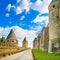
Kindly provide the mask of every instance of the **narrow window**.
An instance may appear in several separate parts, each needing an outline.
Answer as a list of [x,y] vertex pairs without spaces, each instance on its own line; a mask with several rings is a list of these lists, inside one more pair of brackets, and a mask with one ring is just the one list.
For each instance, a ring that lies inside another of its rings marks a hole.
[[53,8],[55,8],[55,5],[53,5]]
[[57,17],[58,19],[58,16]]

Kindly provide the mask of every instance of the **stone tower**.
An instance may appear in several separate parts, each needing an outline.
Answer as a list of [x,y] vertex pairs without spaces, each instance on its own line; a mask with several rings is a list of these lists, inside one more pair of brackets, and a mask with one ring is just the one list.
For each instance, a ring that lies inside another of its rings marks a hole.
[[22,47],[27,48],[28,48],[28,42],[26,38],[27,37],[25,37],[22,43]]
[[18,46],[18,40],[17,40],[14,32],[13,29],[12,29],[7,37],[7,43],[8,41],[9,45],[14,46]]
[[51,52],[60,53],[60,0],[52,0],[52,2],[50,4],[48,8],[49,10],[49,50],[47,51]]

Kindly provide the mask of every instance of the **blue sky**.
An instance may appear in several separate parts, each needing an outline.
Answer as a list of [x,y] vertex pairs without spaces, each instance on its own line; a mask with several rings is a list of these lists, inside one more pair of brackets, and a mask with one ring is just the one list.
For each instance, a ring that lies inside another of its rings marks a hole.
[[22,43],[21,43],[24,37],[26,36],[30,43],[29,42],[29,47],[30,45],[33,46],[31,44],[33,40],[38,34],[38,32],[39,34],[42,28],[47,26],[48,22],[48,5],[50,4],[51,0],[47,1],[48,0],[0,0],[0,37],[4,36],[7,37],[7,36],[12,28],[13,28],[17,38],[19,41],[20,46]]

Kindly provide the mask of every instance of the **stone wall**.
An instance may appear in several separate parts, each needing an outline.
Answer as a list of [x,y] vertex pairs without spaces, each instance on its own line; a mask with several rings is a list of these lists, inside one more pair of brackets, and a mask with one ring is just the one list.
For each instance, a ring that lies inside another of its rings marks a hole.
[[60,48],[59,50],[60,45],[60,41],[59,43],[60,39],[60,12],[59,14],[60,10],[60,2],[58,1],[54,1],[56,2],[52,2],[49,6],[49,52],[59,52]]
[[37,39],[38,37],[38,48],[42,50],[43,51],[48,51],[49,53],[53,53],[51,52],[56,53],[60,53],[60,1],[58,0],[54,0],[56,1],[52,1],[49,6],[48,9],[49,7],[49,25],[47,27],[43,28],[41,32],[38,36]]
[[44,51],[47,51],[48,53],[48,49],[49,45],[48,47],[49,43],[49,27],[48,25],[45,29],[44,38]]

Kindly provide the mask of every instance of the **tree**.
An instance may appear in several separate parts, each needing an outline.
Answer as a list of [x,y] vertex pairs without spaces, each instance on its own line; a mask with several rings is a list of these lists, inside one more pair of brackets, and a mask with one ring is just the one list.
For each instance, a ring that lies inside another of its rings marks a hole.
[[1,40],[2,43],[5,43],[6,41],[5,37],[2,37]]
[[0,41],[1,43],[1,39],[0,37]]

